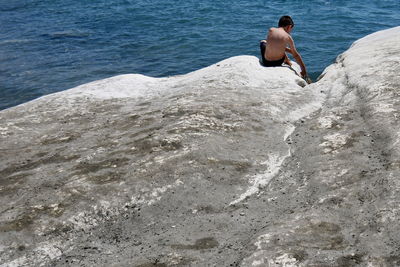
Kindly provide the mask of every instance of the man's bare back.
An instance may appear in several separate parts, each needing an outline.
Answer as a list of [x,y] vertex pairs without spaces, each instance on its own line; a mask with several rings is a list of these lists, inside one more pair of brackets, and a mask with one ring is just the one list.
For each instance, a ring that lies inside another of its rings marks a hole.
[[264,56],[267,60],[274,61],[282,59],[286,54],[285,55],[286,47],[288,46],[290,35],[283,30],[283,28],[270,28],[269,31],[268,35],[266,39],[267,40],[266,49]]
[[263,54],[263,61],[266,61],[267,63],[271,62],[273,67],[277,62],[279,66],[284,62],[290,65],[290,61],[285,53],[291,53],[301,68],[301,73],[302,77],[306,77],[307,73],[306,68],[302,59],[300,55],[297,51],[293,40],[290,34],[294,27],[294,24],[292,20],[289,16],[282,16],[279,22],[278,28],[270,28],[266,39],[265,48],[265,52]]

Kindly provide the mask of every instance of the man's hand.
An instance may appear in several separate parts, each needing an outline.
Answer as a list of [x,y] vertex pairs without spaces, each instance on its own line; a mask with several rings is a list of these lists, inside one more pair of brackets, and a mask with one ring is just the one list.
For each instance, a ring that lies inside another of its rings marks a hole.
[[300,73],[303,79],[309,84],[313,83],[312,82],[311,77],[310,79],[306,72],[301,71],[303,72]]
[[286,56],[285,57],[284,63],[290,66],[291,68],[292,64],[292,63],[290,59]]

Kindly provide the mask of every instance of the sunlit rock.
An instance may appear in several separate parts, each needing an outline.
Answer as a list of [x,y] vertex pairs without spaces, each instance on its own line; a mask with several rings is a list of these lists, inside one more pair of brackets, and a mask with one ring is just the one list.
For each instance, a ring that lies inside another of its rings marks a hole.
[[90,83],[0,112],[0,199],[2,206],[0,217],[0,263],[9,266],[31,265],[174,266],[327,266],[395,266],[400,264],[398,255],[399,209],[399,112],[400,28],[395,28],[368,36],[358,41],[324,72],[320,81],[308,86],[293,70],[287,67],[264,68],[256,57],[246,56],[233,57],[189,74],[165,78],[153,78],[135,74],[118,76]]

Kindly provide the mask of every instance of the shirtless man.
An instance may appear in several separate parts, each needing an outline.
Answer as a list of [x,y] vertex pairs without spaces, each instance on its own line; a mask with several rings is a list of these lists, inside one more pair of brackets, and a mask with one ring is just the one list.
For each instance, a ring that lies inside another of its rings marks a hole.
[[295,47],[294,42],[290,34],[294,26],[293,21],[290,16],[282,16],[279,21],[278,28],[271,28],[270,27],[266,42],[265,40],[261,41],[260,45],[263,64],[268,67],[273,66],[280,66],[284,63],[291,65],[291,63],[285,52],[291,53],[301,68],[301,73],[300,73],[303,78],[307,78],[307,72],[303,61],[300,55],[297,51]]

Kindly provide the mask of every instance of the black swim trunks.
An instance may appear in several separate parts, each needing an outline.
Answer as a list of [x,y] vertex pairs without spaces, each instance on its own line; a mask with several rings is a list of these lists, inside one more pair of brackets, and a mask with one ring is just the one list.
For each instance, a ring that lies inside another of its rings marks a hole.
[[285,56],[282,59],[274,61],[270,61],[264,58],[266,57],[264,57],[266,46],[266,42],[260,42],[260,46],[261,54],[263,65],[267,67],[271,67],[282,66],[283,62],[284,64]]

